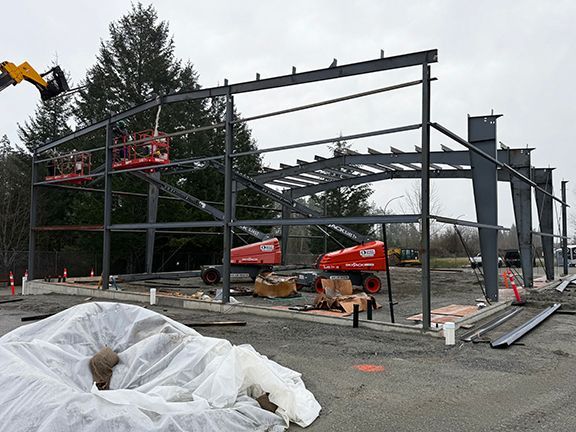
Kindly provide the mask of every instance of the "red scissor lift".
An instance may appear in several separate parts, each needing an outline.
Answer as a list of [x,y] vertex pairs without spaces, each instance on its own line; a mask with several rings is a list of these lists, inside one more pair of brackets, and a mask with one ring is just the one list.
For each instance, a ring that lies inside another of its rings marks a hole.
[[93,180],[90,176],[91,164],[91,154],[80,152],[58,157],[52,160],[49,166],[49,175],[45,177],[45,181],[58,181],[64,183],[68,183],[80,185]]
[[153,130],[145,130],[120,137],[115,139],[115,146],[113,152],[114,157],[113,162],[113,170],[119,170],[141,167],[163,165],[169,163],[170,138],[163,132],[157,132],[155,135]]

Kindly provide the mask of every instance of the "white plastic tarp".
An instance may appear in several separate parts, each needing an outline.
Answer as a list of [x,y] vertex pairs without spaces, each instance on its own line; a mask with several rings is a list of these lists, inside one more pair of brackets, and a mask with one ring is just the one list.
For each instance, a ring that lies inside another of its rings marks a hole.
[[[311,392],[306,389],[299,373],[284,367],[261,355],[248,345],[234,346],[226,340],[207,337],[165,316],[137,306],[115,303],[89,303],[74,307],[36,323],[20,327],[0,338],[0,431],[70,432],[87,431],[283,431],[291,420],[303,427],[313,423],[321,408]],[[89,367],[90,358],[106,345],[118,354],[120,361],[114,368],[109,390],[100,391],[94,384]],[[279,407],[274,413],[261,409],[255,398],[269,392],[269,400]]]

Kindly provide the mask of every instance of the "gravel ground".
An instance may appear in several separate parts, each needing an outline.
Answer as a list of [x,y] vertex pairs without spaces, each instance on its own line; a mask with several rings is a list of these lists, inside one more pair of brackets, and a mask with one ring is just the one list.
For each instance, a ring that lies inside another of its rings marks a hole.
[[[323,408],[321,415],[307,431],[401,431],[430,430],[503,431],[576,430],[576,341],[576,315],[555,314],[516,345],[504,350],[493,350],[486,344],[459,344],[446,348],[442,340],[423,336],[331,326],[301,321],[233,314],[223,318],[248,321],[245,327],[214,327],[198,328],[199,332],[207,336],[225,338],[236,344],[251,344],[260,352],[285,366],[301,372],[306,385],[316,396]],[[22,324],[19,318],[37,313],[52,313],[82,302],[85,298],[57,295],[24,297],[22,302],[0,304],[0,335]],[[479,288],[470,284],[471,273],[433,273],[433,299],[441,305],[464,302],[479,296]],[[524,310],[513,321],[488,336],[495,337],[532,316],[549,303],[568,300],[565,309],[576,309],[576,288],[569,288],[564,294],[556,293],[553,289],[532,293]],[[419,299],[414,299],[419,288],[419,271],[403,269],[395,274],[398,309],[404,316],[418,311]],[[222,319],[221,315],[206,312],[151,307],[155,310],[183,322]],[[362,364],[382,366],[383,371],[370,373],[358,371],[355,366]],[[0,290],[0,296],[7,295],[6,290]],[[296,425],[289,430],[301,430]]]

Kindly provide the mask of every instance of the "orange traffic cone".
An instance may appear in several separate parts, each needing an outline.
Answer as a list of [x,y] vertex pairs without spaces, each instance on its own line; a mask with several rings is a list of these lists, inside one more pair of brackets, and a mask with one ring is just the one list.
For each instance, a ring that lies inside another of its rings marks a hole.
[[509,276],[511,285],[514,292],[514,294],[518,304],[523,304],[524,302],[520,296],[518,289],[514,281],[514,277],[513,273],[509,270]]
[[9,277],[11,290],[11,294],[14,295],[15,295],[15,290],[14,277],[12,271],[9,272]]
[[95,269],[91,268],[90,275],[90,277],[94,277],[94,270]]
[[63,274],[63,281],[64,283],[67,279],[67,269],[65,266]]

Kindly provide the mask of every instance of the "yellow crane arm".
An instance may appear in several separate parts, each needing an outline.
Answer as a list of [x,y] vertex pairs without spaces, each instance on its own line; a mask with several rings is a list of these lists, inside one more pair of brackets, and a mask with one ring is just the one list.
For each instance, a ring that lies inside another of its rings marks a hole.
[[[18,66],[13,63],[5,61],[0,64],[0,92],[10,85],[16,85],[24,80],[29,82],[36,86],[40,92],[42,100],[47,100],[69,89],[64,73],[58,65],[49,71],[43,74],[39,74],[28,62],[24,62]],[[42,77],[48,75],[52,75],[51,79],[47,81]]]

